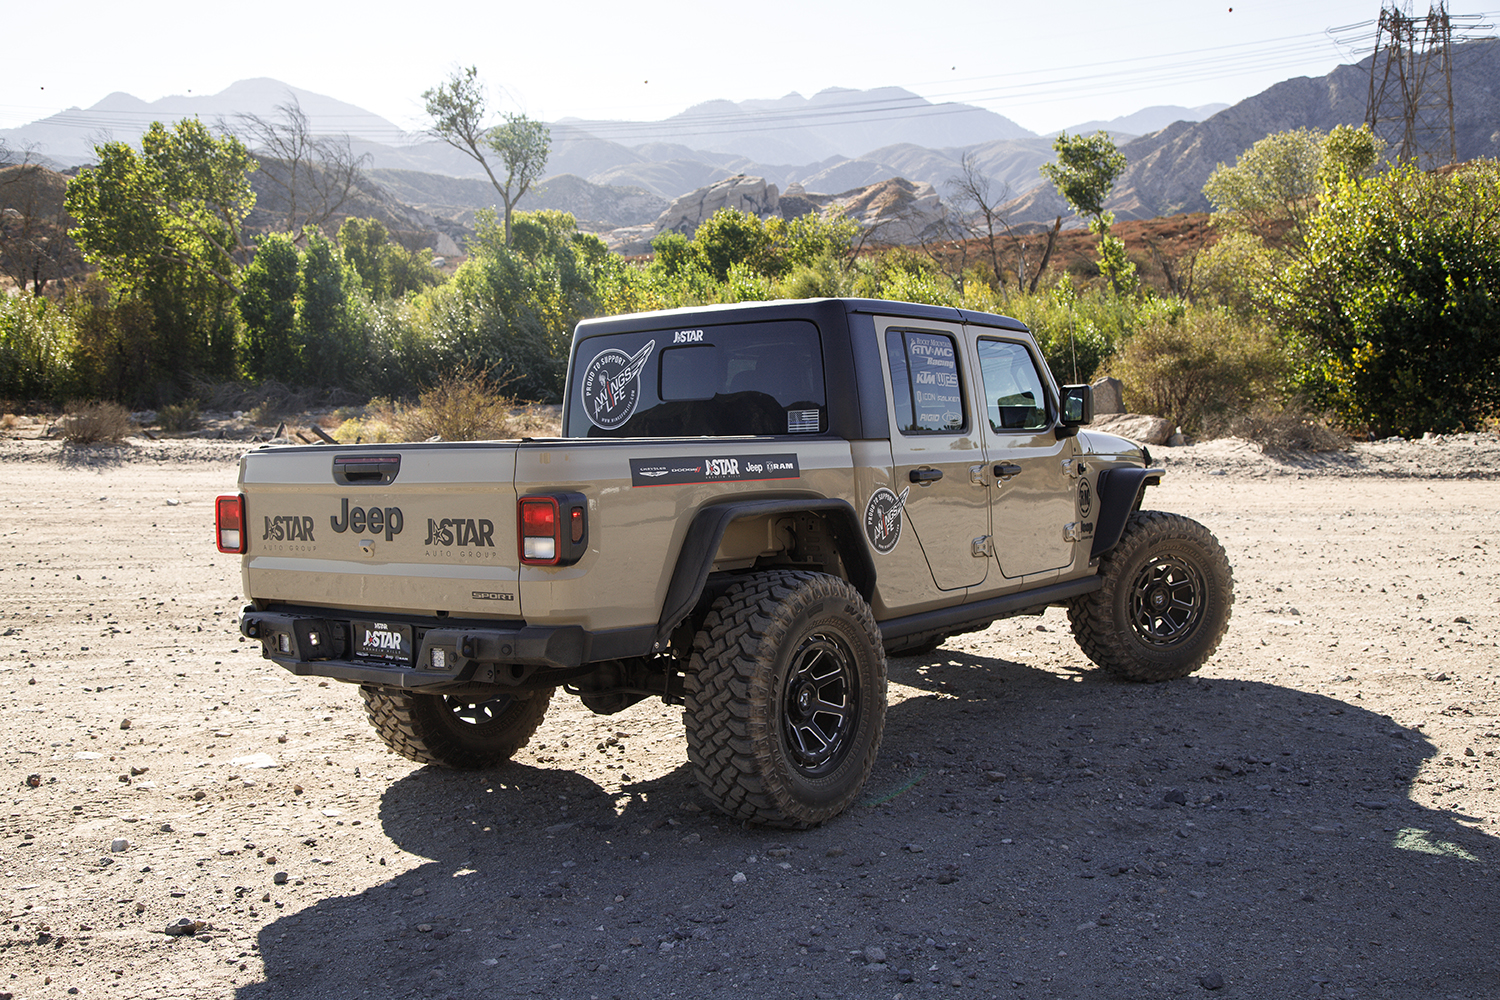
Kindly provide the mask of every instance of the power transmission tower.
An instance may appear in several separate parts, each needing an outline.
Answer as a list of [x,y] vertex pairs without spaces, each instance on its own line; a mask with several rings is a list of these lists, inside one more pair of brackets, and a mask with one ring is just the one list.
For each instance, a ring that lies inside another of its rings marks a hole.
[[[1477,37],[1476,32],[1493,26],[1477,24],[1480,15],[1450,15],[1446,0],[1441,0],[1422,18],[1389,3],[1382,8],[1378,20],[1331,30],[1331,34],[1375,27],[1366,121],[1385,143],[1393,160],[1413,161],[1427,168],[1458,162],[1457,135],[1452,87],[1452,61],[1456,24],[1460,43]],[[1348,42],[1356,44],[1362,39],[1349,37]]]

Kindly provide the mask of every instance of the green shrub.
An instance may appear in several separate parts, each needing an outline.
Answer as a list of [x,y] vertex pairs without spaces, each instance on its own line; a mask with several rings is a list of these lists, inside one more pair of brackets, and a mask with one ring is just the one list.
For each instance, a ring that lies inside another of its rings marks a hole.
[[1295,405],[1277,411],[1267,406],[1257,406],[1251,412],[1230,418],[1226,426],[1229,435],[1255,442],[1272,451],[1322,452],[1347,450],[1351,444],[1348,436],[1329,425],[1326,420],[1308,413]]
[[19,399],[56,400],[73,391],[81,391],[74,365],[76,342],[75,332],[69,316],[46,300],[27,296],[12,296],[0,292],[0,396]]
[[490,371],[471,365],[463,365],[443,375],[421,394],[417,406],[398,411],[394,425],[404,440],[419,441],[437,436],[446,441],[492,440],[516,436],[511,413],[518,408],[516,400],[501,391],[503,385],[492,381]]
[[1500,410],[1500,224],[1494,207],[1500,203],[1500,163],[1483,160],[1443,176],[1403,166],[1363,181],[1344,179],[1312,220],[1306,255],[1291,266],[1278,306],[1305,349],[1299,380],[1316,401],[1334,408],[1348,426],[1366,426],[1378,437],[1473,429]]
[[1080,292],[1065,278],[1046,290],[1033,294],[1014,293],[995,303],[989,310],[1009,315],[1026,324],[1033,332],[1055,379],[1062,384],[1092,382],[1120,342],[1130,335],[1140,322],[1143,312],[1165,308],[1163,304],[1118,296],[1107,290],[1091,289]]
[[166,405],[160,408],[157,415],[157,426],[162,430],[173,433],[196,431],[201,425],[201,415],[198,402],[194,400],[189,400],[182,403]]
[[1222,430],[1229,417],[1250,412],[1254,403],[1273,399],[1287,368],[1280,345],[1267,327],[1255,321],[1241,319],[1224,309],[1154,309],[1144,316],[1140,329],[1121,343],[1107,370],[1123,382],[1126,410],[1164,417],[1192,434],[1211,434]]
[[66,406],[64,416],[57,422],[62,438],[70,444],[80,445],[104,442],[121,442],[134,427],[129,412],[122,406],[112,402],[85,403],[81,401],[73,401]]

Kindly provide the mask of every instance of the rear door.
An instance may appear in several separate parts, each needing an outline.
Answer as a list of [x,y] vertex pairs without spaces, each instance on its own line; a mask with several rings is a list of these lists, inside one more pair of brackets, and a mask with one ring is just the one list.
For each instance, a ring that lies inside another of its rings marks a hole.
[[866,533],[877,552],[889,552],[899,541],[904,524],[919,546],[937,589],[947,591],[976,586],[984,581],[989,567],[983,548],[976,550],[975,541],[989,534],[989,497],[981,478],[984,456],[972,404],[973,390],[965,363],[963,327],[934,321],[876,319],[889,388],[893,480],[889,489],[878,490],[867,501],[864,512]]

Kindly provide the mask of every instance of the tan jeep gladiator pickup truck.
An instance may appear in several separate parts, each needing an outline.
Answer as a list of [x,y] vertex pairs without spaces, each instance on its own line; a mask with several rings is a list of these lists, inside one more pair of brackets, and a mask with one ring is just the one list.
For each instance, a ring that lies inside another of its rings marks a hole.
[[417,761],[463,768],[499,766],[530,739],[558,687],[599,713],[615,713],[650,695],[683,706],[690,757],[703,792],[729,816],[767,825],[802,827],[835,817],[856,799],[873,766],[885,719],[887,654],[918,652],[1002,618],[1065,605],[1078,643],[1091,661],[1122,678],[1152,682],[1190,674],[1214,652],[1229,622],[1233,577],[1219,541],[1194,520],[1140,509],[1144,488],[1162,477],[1145,447],[1092,430],[1089,386],[1057,386],[1026,327],[1006,317],[890,301],[830,299],[743,304],[612,317],[579,323],[572,345],[559,439],[258,448],[242,458],[238,493],[217,500],[218,548],[242,555],[242,632],[290,672],[358,684],[373,726],[392,750]]

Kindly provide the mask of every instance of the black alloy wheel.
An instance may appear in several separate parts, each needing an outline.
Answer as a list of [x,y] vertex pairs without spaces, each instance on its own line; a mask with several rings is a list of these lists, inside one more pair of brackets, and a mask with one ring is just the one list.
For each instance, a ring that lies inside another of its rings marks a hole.
[[833,633],[819,631],[807,636],[796,652],[786,681],[783,716],[783,734],[787,749],[797,767],[808,777],[818,777],[837,769],[850,745],[850,737],[856,728],[859,701],[858,680],[852,653],[845,642]]
[[1195,566],[1183,559],[1171,555],[1154,557],[1141,567],[1133,582],[1130,598],[1130,622],[1142,642],[1154,647],[1170,647],[1189,638],[1202,618],[1205,590],[1202,575]]

